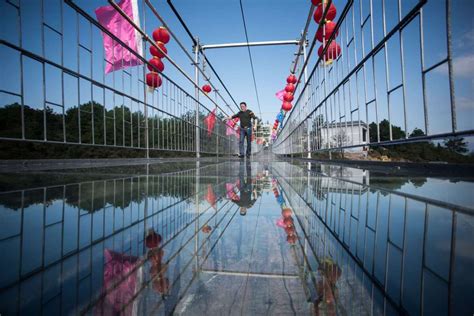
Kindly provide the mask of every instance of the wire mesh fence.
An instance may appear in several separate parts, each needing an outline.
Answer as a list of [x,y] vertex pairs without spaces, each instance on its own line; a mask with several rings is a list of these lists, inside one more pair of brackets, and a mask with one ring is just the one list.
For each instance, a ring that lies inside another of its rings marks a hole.
[[365,153],[375,146],[381,146],[468,136],[474,133],[472,122],[473,112],[472,106],[465,105],[474,103],[466,86],[472,79],[472,75],[466,75],[460,64],[472,51],[459,43],[463,41],[462,32],[472,32],[471,27],[456,21],[462,14],[462,4],[451,1],[420,1],[357,0],[353,1],[333,1],[341,12],[337,22],[337,36],[325,39],[340,44],[342,54],[333,57],[332,62],[313,54],[313,64],[308,80],[298,85],[295,106],[280,132],[273,146],[274,153],[286,155],[338,151]]
[[[71,1],[40,1],[31,2],[0,1],[3,20],[0,41],[0,53],[5,76],[0,85],[0,141],[18,141],[21,147],[25,144],[64,145],[61,149],[75,147],[77,152],[105,148],[113,151],[132,150],[142,156],[153,156],[163,152],[196,153],[196,137],[200,138],[200,154],[226,154],[234,152],[237,148],[235,138],[226,136],[225,124],[220,119],[228,114],[217,108],[215,128],[209,131],[203,120],[212,113],[210,109],[165,74],[161,74],[163,82],[159,89],[149,90],[145,82],[146,59],[105,29],[96,19],[81,8],[82,4]],[[129,54],[135,55],[143,64],[137,66],[127,65],[126,58],[122,58],[124,68],[105,74],[104,70],[107,63],[112,63],[105,57],[102,37],[106,34],[112,38],[114,45],[122,47]],[[150,48],[143,39],[145,49]]]

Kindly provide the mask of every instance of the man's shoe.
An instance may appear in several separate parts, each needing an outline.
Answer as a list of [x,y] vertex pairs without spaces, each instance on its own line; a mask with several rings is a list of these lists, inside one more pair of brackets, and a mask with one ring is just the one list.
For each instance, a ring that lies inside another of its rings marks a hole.
[[244,155],[238,155],[239,158],[244,158]]

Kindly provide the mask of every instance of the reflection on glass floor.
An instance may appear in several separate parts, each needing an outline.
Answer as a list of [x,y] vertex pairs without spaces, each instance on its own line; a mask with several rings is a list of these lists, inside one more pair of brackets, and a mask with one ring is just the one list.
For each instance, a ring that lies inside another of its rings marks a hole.
[[48,315],[79,313],[91,314],[160,315],[164,314],[203,315],[317,314],[326,315],[393,314],[455,314],[472,311],[473,228],[472,206],[462,190],[471,190],[471,181],[458,186],[460,194],[447,202],[436,199],[436,190],[423,191],[423,183],[408,193],[392,184],[397,182],[410,183],[407,179],[370,179],[368,170],[361,170],[317,165],[312,168],[281,162],[248,162],[231,161],[205,165],[194,164],[163,170],[152,166],[132,168],[110,168],[0,175],[0,186],[10,183],[16,190],[0,192],[0,251],[4,257],[0,264],[0,314]]

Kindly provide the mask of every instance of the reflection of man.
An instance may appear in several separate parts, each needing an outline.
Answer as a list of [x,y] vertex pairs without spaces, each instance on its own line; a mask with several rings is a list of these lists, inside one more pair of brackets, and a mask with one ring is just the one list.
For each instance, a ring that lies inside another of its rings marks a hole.
[[338,292],[337,290],[336,283],[342,275],[342,271],[340,267],[330,258],[325,258],[321,263],[317,270],[320,272],[321,278],[317,284],[318,297],[314,304],[315,308],[315,315],[319,315],[319,311],[320,307],[325,306],[325,310],[327,315],[336,315],[336,301]]
[[256,200],[256,191],[253,189],[251,175],[251,165],[249,160],[245,162],[241,161],[239,170],[240,192],[240,199],[231,201],[240,206],[240,215],[245,216],[248,208],[252,207]]

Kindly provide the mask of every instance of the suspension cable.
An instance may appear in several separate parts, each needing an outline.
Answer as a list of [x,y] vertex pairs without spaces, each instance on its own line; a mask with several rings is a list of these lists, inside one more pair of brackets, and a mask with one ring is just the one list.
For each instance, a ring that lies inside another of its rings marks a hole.
[[[158,13],[154,6],[151,4],[150,0],[145,0],[145,2],[153,13],[158,18],[165,28],[167,28],[170,34],[174,39],[175,41],[180,47],[191,61],[194,65],[194,60],[193,56],[191,56],[187,50],[177,37],[171,30],[167,24],[164,20]],[[217,93],[222,100],[226,105],[232,112],[232,110],[227,102],[212,83],[209,77],[205,75],[204,69],[202,69],[197,65],[195,65],[206,81],[210,84],[214,91],[217,91]]]
[[[252,74],[254,85],[257,101],[258,106],[259,110],[259,115],[261,119],[261,110],[258,92],[254,69],[252,56],[251,52],[250,47],[251,46],[247,45],[249,57],[252,73]],[[249,44],[248,32],[247,31],[245,16],[243,8],[242,0],[240,0],[240,6],[241,12],[244,28],[247,44]]]
[[[179,13],[171,1],[172,0],[167,0],[167,2],[171,9],[186,32],[192,41],[194,46],[198,44],[195,38],[184,21]],[[237,103],[226,86],[217,72],[208,59],[203,50],[202,50],[200,46],[199,49],[205,60],[208,64],[218,80],[234,103],[237,108],[238,110],[239,108],[237,104]]]
[[206,93],[198,85],[177,63],[173,60],[153,41],[150,38],[141,28],[141,27],[136,25],[136,24],[118,5],[114,0],[107,0],[115,9],[118,13],[124,17],[131,26],[141,34],[144,39],[161,52],[168,61],[182,74],[200,91],[220,110],[227,115],[227,113]]

